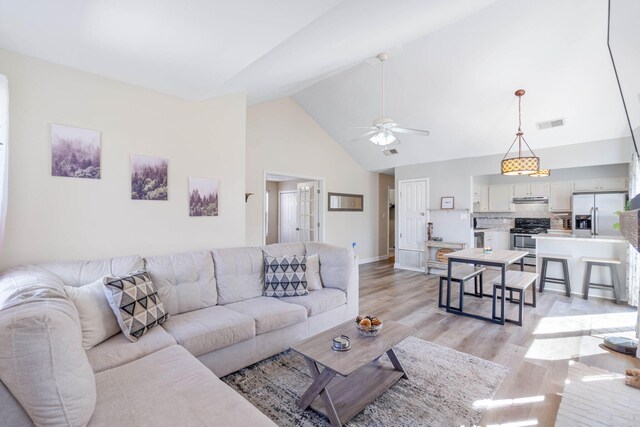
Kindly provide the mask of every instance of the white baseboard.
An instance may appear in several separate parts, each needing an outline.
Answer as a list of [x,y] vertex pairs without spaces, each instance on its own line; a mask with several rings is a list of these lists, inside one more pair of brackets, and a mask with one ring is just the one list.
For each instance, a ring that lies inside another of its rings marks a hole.
[[379,261],[388,259],[391,256],[387,255],[380,255],[382,256],[373,257],[362,259],[359,260],[359,265],[371,263]]

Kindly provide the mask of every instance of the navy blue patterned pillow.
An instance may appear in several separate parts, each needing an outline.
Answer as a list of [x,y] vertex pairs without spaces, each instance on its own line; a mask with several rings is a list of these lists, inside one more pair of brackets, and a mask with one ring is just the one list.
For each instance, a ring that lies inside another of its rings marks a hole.
[[278,257],[264,256],[265,269],[265,285],[264,296],[282,297],[308,295],[306,273],[306,257],[297,255]]

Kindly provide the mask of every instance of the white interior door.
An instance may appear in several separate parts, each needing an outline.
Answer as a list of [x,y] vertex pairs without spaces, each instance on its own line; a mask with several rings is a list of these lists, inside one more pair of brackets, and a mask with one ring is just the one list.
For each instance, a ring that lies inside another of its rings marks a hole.
[[295,242],[299,241],[299,235],[297,221],[298,223],[297,201],[298,191],[284,191],[279,193],[279,242],[283,243],[288,242]]
[[297,184],[298,192],[298,207],[297,211],[298,215],[298,221],[299,241],[318,241],[318,191],[318,181],[310,181]]
[[424,262],[424,243],[426,238],[427,202],[428,181],[426,178],[417,180],[399,181],[398,190],[398,202],[396,206],[398,237],[398,265],[416,269],[421,269]]

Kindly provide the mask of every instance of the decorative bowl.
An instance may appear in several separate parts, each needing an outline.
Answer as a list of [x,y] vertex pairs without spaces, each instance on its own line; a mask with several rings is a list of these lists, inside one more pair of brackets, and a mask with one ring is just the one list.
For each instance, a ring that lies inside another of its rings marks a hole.
[[[369,316],[362,318],[359,315],[356,319],[356,327],[360,335],[370,337],[378,335],[383,326],[382,320],[375,317]],[[376,325],[372,324],[366,324],[367,323],[371,323],[373,321],[380,323]],[[361,324],[361,321],[365,321],[365,324]]]

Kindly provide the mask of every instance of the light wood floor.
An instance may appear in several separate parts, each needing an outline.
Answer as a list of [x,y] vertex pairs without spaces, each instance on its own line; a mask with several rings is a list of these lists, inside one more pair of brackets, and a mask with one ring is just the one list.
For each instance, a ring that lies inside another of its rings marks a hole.
[[[525,307],[524,327],[508,324],[504,326],[447,313],[437,307],[438,287],[436,276],[395,269],[385,261],[360,266],[360,313],[402,322],[417,328],[417,337],[501,364],[509,368],[510,372],[494,397],[493,404],[500,406],[487,409],[481,424],[488,425],[527,421],[524,425],[550,426],[554,424],[570,359],[623,374],[627,367],[640,368],[640,359],[608,351],[600,345],[603,336],[609,334],[633,336],[636,312],[633,308],[602,299],[592,298],[588,300],[548,291],[538,293],[537,308]],[[490,316],[491,298],[465,297],[465,308]],[[517,305],[508,304],[507,317],[517,317]],[[498,273],[491,271],[486,273],[489,279]],[[511,402],[507,399],[520,399]]]

